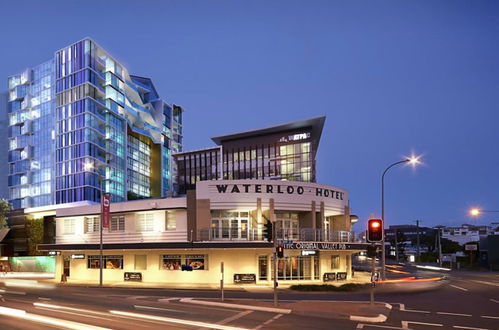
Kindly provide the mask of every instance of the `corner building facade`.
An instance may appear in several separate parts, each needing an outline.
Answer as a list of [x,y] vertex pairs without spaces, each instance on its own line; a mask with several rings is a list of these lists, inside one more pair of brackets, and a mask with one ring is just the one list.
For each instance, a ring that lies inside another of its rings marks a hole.
[[[104,229],[104,282],[109,281],[115,283],[136,280],[167,285],[179,284],[195,286],[201,284],[218,285],[220,280],[220,265],[224,263],[225,283],[238,285],[253,283],[272,286],[274,243],[267,240],[265,228],[268,222],[272,223],[277,243],[283,245],[285,250],[284,257],[277,260],[277,279],[285,284],[302,283],[321,283],[325,281],[348,281],[352,279],[351,264],[351,255],[366,248],[365,244],[357,243],[353,234],[348,192],[343,188],[304,181],[286,181],[268,178],[254,179],[219,179],[203,180],[199,177],[182,196],[173,198],[140,200],[111,204],[111,219],[109,229]],[[99,277],[99,206],[57,209],[56,243],[39,245],[39,249],[57,255],[56,280],[65,272],[69,281],[98,282]],[[316,147],[320,138],[309,131],[310,135],[301,135],[317,138]],[[190,153],[206,155],[206,149]],[[272,135],[283,127],[275,126]],[[252,132],[262,137],[261,130]]]

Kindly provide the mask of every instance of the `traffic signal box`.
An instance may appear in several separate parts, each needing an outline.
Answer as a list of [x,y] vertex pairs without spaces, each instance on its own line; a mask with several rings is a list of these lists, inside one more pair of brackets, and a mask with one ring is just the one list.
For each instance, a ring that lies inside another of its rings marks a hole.
[[264,229],[263,234],[264,238],[269,242],[271,242],[273,238],[273,226],[271,221],[267,221],[264,225]]
[[368,220],[367,241],[370,242],[381,242],[383,239],[383,221],[380,219],[370,219]]

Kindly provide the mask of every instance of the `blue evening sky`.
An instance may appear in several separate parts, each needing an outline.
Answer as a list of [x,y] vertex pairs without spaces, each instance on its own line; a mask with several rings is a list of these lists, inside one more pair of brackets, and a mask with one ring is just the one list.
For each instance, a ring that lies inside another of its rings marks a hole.
[[352,210],[363,220],[355,229],[361,229],[370,213],[380,215],[380,176],[386,166],[412,153],[423,154],[424,165],[415,170],[401,166],[392,169],[386,179],[386,224],[412,223],[419,218],[424,226],[499,222],[499,214],[485,214],[478,219],[471,219],[466,213],[471,206],[499,211],[499,1],[440,0],[415,1],[149,1],[18,1],[0,2],[0,73],[6,89],[6,77],[50,58],[57,50],[88,35],[128,67],[130,73],[151,77],[162,97],[184,107],[184,150],[212,146],[211,136],[256,128],[327,114],[317,161],[318,182],[342,187],[349,190]]

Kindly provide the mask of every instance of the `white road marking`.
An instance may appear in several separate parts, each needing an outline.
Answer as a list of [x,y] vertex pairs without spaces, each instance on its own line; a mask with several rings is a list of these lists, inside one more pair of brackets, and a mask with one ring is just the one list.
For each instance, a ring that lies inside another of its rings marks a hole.
[[137,300],[141,298],[147,298],[151,296],[128,296],[124,299],[129,300]]
[[495,316],[480,316],[483,318],[495,319],[499,319],[499,317]]
[[96,329],[107,329],[105,328],[99,327],[77,322],[64,320],[51,317],[34,314],[28,313],[24,310],[2,307],[0,307],[0,314],[7,316],[23,319],[45,324],[49,324],[54,326],[71,329],[77,330]]
[[490,301],[494,302],[499,304],[499,301],[494,299],[490,299]]
[[463,291],[470,291],[468,289],[457,286],[450,284],[450,286]]
[[423,313],[430,313],[429,311],[415,310],[411,310],[405,309],[405,305],[403,303],[399,303],[400,308],[399,306],[400,311],[408,312]]
[[470,281],[474,282],[488,285],[495,286],[499,287],[499,283],[487,282],[488,281],[472,280]]
[[231,322],[247,315],[253,312],[254,311],[249,310],[248,311],[244,311],[236,314],[232,316],[226,318],[216,323],[219,324],[225,324]]
[[283,314],[278,314],[276,315],[263,323],[260,325],[252,329],[254,330],[258,330],[274,321],[283,316]]
[[52,299],[50,298],[38,297],[38,299],[42,300],[46,300],[47,301]]
[[114,310],[110,310],[109,312],[116,315],[120,315],[147,320],[159,321],[167,323],[172,323],[176,324],[189,325],[198,327],[202,327],[214,329],[227,330],[240,330],[245,328],[227,326],[211,323],[201,322],[175,318],[158,316],[146,314],[133,313],[121,311]]
[[159,302],[169,303],[171,301],[175,300],[179,300],[182,298],[176,297],[172,297],[168,298],[161,298],[156,300]]
[[26,292],[17,291],[13,291],[1,289],[0,290],[1,293],[12,294],[22,295],[26,295]]
[[426,325],[428,326],[443,327],[443,324],[429,323],[420,322],[412,321],[402,321],[403,328],[405,329],[409,329],[409,324]]
[[186,313],[190,314],[191,313],[189,310],[189,312],[172,309],[162,308],[148,306],[134,305],[135,308],[138,309],[154,310],[165,311],[175,312],[182,313]]
[[448,312],[436,312],[436,314],[446,315],[461,316],[470,317],[473,315],[469,314],[454,313]]
[[275,313],[283,314],[287,314],[291,313],[291,309],[286,309],[274,308],[258,306],[246,305],[226,303],[216,302],[211,301],[197,300],[190,298],[182,299],[181,298],[180,302],[184,302],[194,304],[225,307],[237,309],[252,310]]
[[87,314],[92,314],[104,316],[112,316],[107,313],[95,311],[91,310],[65,306],[50,304],[40,303],[36,302],[32,304],[38,308],[45,308],[55,310],[66,310],[76,312],[81,312]]
[[[85,314],[60,310],[55,310],[50,308],[40,307],[34,307],[37,309],[55,312],[60,313],[68,314],[72,315],[76,315],[85,317],[89,317],[99,319],[105,320],[110,322],[114,321],[112,319],[98,316]],[[112,316],[111,314],[110,316]]]
[[489,330],[491,329],[479,328],[474,327],[460,326],[453,326],[453,328],[463,329],[476,330]]

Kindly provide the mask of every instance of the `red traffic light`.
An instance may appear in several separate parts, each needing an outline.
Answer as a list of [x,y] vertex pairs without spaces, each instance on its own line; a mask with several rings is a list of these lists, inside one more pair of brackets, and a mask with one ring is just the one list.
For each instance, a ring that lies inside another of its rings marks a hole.
[[368,221],[367,240],[370,242],[379,242],[383,240],[383,223],[382,219],[369,219]]

